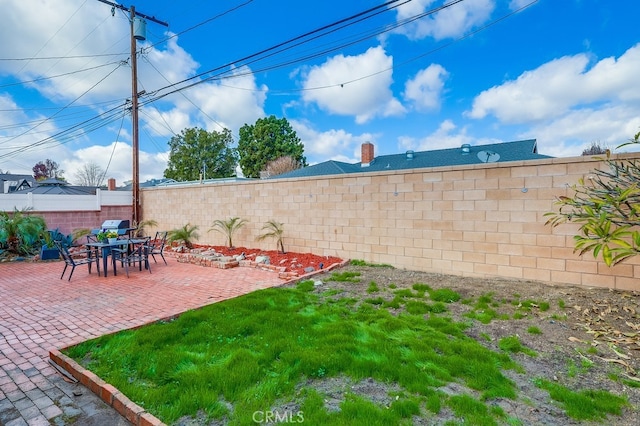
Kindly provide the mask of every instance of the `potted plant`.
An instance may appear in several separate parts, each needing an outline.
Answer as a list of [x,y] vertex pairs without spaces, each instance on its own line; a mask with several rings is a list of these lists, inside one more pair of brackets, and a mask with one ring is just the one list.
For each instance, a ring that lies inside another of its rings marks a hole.
[[106,232],[106,237],[109,243],[112,244],[116,242],[118,238],[119,235],[117,231],[111,230],[110,230]]
[[52,231],[44,230],[41,235],[42,245],[40,252],[40,260],[55,260],[59,259],[59,253],[58,249],[54,244],[54,239],[52,236]]
[[118,232],[114,230],[109,230],[103,229],[97,234],[96,235],[96,239],[101,242],[106,242],[113,243],[117,240],[118,236]]

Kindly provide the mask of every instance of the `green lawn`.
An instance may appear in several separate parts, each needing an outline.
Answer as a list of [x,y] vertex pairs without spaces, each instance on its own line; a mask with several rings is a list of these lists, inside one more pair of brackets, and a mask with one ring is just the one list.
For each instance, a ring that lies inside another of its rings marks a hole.
[[[396,297],[406,308],[406,314],[394,315],[379,303],[363,303],[356,306],[356,300],[324,298],[312,293],[313,283],[308,281],[291,288],[268,289],[185,313],[173,321],[158,323],[85,342],[67,350],[67,354],[120,390],[132,400],[169,425],[183,416],[206,416],[211,419],[226,419],[229,424],[253,424],[264,419],[255,413],[287,411],[291,421],[328,425],[412,424],[412,415],[438,414],[445,406],[466,424],[519,424],[513,419],[507,419],[501,409],[488,403],[495,398],[517,398],[516,386],[502,374],[505,369],[520,369],[509,356],[518,341],[509,342],[507,350],[495,353],[464,334],[465,325],[452,321],[446,314],[447,305],[460,299],[454,291],[439,291],[430,299],[427,287],[413,287],[418,292]],[[339,411],[327,410],[324,403],[325,395],[309,384],[333,377],[348,377],[356,381],[367,378],[397,387],[388,406],[379,405],[359,395],[349,394],[341,404]],[[464,384],[473,394],[450,396],[441,390],[442,386],[453,381]]]

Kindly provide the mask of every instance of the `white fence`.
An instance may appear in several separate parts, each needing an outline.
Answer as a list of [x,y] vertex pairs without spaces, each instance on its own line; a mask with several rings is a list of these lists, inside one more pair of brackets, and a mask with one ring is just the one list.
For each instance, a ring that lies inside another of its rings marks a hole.
[[23,194],[0,194],[0,211],[10,212],[16,209],[20,210],[27,209],[31,211],[100,211],[103,206],[120,206],[127,205],[132,203],[132,191],[107,191],[96,189],[96,195],[41,194],[35,194],[31,193]]

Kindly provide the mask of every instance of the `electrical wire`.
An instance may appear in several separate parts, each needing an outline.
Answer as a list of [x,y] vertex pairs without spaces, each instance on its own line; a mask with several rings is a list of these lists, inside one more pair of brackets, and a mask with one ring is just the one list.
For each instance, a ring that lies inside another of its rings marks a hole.
[[[318,90],[335,87],[342,86],[369,78],[382,73],[401,68],[404,66],[416,61],[436,52],[444,49],[473,36],[520,12],[538,2],[540,0],[532,0],[531,2],[480,27],[460,37],[442,45],[406,60],[387,68],[353,79],[330,85],[289,90],[288,90],[283,93],[291,93],[307,91]],[[270,93],[274,94],[274,91],[270,89]],[[414,18],[410,18],[410,21],[414,21]]]
[[240,9],[248,4],[253,2],[253,0],[248,0],[248,1],[209,18],[194,25],[188,28],[163,39],[149,46],[152,48],[156,46],[156,45],[164,43],[170,40],[202,26],[210,22],[226,15]]
[[[224,131],[225,127],[217,121],[211,117],[194,102],[181,91],[180,94],[201,113]],[[149,64],[166,82],[171,83],[164,75],[153,63],[143,56],[145,62]],[[161,117],[171,132],[172,133],[177,136],[176,132],[173,131],[160,112],[158,111]]]
[[[394,26],[384,28],[347,44],[342,44],[329,49],[282,63],[242,74],[234,74],[230,76],[225,76],[229,67],[235,64],[247,65],[309,42],[317,38],[345,28],[372,17],[380,13],[389,11],[401,6],[412,0],[392,0],[383,4],[308,32],[251,55],[204,72],[168,86],[159,89],[153,92],[158,93],[186,82],[213,72],[223,70],[220,74],[210,76],[195,82],[164,93],[158,94],[145,102],[145,104],[165,97],[169,95],[198,85],[208,81],[216,80],[254,74],[258,72],[264,72],[288,66],[322,56],[345,47],[379,35],[389,31],[400,25],[405,25],[418,18],[408,19]],[[454,0],[418,15],[422,17],[430,15],[459,3],[465,0]],[[381,11],[380,9],[386,6],[392,6]],[[316,35],[312,38],[306,38],[311,35]],[[270,53],[264,57],[259,55]],[[248,58],[253,60],[247,62]]]
[[[180,92],[208,81],[220,81],[237,77],[244,74],[235,72],[232,76],[227,69],[217,75],[210,75],[238,63],[243,66],[263,60],[299,46],[370,18],[376,15],[400,6],[412,0],[392,0],[383,4],[308,32],[271,47],[218,67],[206,71],[175,83],[170,84],[154,91],[152,95],[140,102],[140,107],[153,103],[171,94]],[[407,19],[400,23],[385,26],[382,30],[371,31],[347,43],[343,43],[318,52],[245,73],[252,74],[280,68],[305,61],[381,34],[463,1],[465,0],[454,0],[439,7]],[[122,119],[124,115],[123,111],[113,114],[115,108],[77,124],[63,131],[14,152],[21,152],[47,143],[58,136],[62,139],[58,143],[65,143],[77,136],[74,130],[84,125],[88,125],[88,132],[101,128],[118,118]],[[466,38],[493,25],[502,20],[537,2],[536,0],[521,8],[452,42],[414,57],[392,68],[405,65],[409,63]],[[208,19],[177,34],[183,34],[204,24],[224,14]],[[375,75],[387,69],[340,84],[346,84]],[[228,13],[251,2],[252,0],[224,13]],[[183,85],[198,78],[203,78],[191,84]],[[308,88],[300,90],[317,90],[321,88]],[[9,140],[12,140],[29,132],[27,131]],[[13,153],[9,153],[0,156],[3,159]],[[58,114],[54,114],[43,122],[50,120]],[[98,57],[104,55],[92,55],[87,57]],[[165,121],[170,131],[175,133]],[[380,9],[389,6],[385,11]],[[150,46],[156,46],[158,42]],[[66,109],[69,105],[60,110]]]
[[97,186],[101,186],[107,174],[114,155],[120,134],[122,130],[124,121],[124,115],[123,115],[121,120],[119,129],[116,136],[116,139],[113,145],[113,148],[106,166]]
[[[218,71],[226,69],[235,64],[244,64],[245,61],[259,56],[314,34],[357,18],[398,2],[402,1],[402,3],[393,7],[396,8],[413,0],[389,0],[389,1],[351,16],[308,32],[255,53],[217,67],[203,72],[156,90],[155,93],[165,90],[196,79],[212,73]],[[191,87],[207,80],[205,79],[193,84],[185,86],[185,88]],[[158,98],[161,98],[177,91],[172,91]],[[455,0],[458,1],[465,1],[463,0]]]
[[[65,22],[44,44],[36,53],[34,56],[38,56],[36,55],[41,52],[49,43],[70,21],[82,8],[87,2],[89,0],[85,0],[82,5],[79,6],[76,10]],[[28,60],[20,69],[18,72],[19,74],[26,67],[29,62]]]
[[[43,124],[49,121],[63,111],[69,106],[73,104],[87,93],[92,90],[96,87],[102,82],[116,71],[121,66],[119,65],[116,67],[92,86],[81,94],[68,104],[55,113],[43,120],[38,124],[23,132],[11,138],[4,142],[9,142],[18,138],[34,130]],[[3,158],[12,154],[15,154],[19,152],[23,152],[36,146],[40,146],[44,144],[53,137],[50,137],[30,145],[26,146],[20,149],[8,154],[0,155],[0,158]],[[75,128],[76,126],[72,126]]]
[[77,74],[98,69],[104,67],[122,62],[121,60],[116,62],[111,62],[96,66],[92,67],[64,73],[46,77],[42,77],[30,80],[17,81],[17,82],[0,85],[0,89],[15,86],[23,85],[45,81]]
[[[412,0],[391,0],[379,5],[365,10],[356,14],[305,33],[291,39],[243,58],[233,62],[199,74],[189,78],[162,88],[154,93],[163,90],[197,78],[221,69],[226,68],[235,63],[247,61],[252,58],[251,64],[259,59],[275,55],[275,53],[265,56],[260,56],[273,51],[281,52],[308,42],[318,37],[308,39],[312,35],[324,33],[327,34],[334,31],[328,31],[334,28],[343,28],[354,24],[362,20],[371,18],[379,13],[388,11],[407,3]],[[169,92],[154,97],[147,101],[140,102],[140,106],[156,101],[173,93],[180,92],[188,88],[216,78],[223,78],[223,76],[213,76]],[[299,59],[296,61],[291,61],[281,66],[286,66],[306,59]],[[447,7],[464,0],[456,0],[446,5],[442,7]],[[28,131],[9,140],[12,140],[28,132]],[[42,141],[31,146],[38,146]]]

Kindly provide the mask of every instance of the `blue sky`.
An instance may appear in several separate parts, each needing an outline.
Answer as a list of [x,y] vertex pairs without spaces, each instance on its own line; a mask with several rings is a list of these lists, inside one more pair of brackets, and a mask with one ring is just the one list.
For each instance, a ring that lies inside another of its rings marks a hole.
[[[237,141],[239,127],[270,115],[288,119],[304,144],[309,164],[332,160],[359,162],[361,143],[372,142],[378,155],[516,140],[537,138],[539,153],[559,157],[577,156],[594,141],[613,149],[640,131],[640,37],[637,27],[640,5],[637,1],[583,0],[418,0],[386,2],[379,0],[306,2],[297,0],[224,0],[213,2],[154,0],[136,0],[136,11],[169,23],[168,27],[147,20],[147,40],[138,43],[138,90],[147,92],[140,97],[140,181],[162,177],[168,158],[168,140],[186,127],[200,127],[214,132],[229,128]],[[131,96],[131,80],[128,14],[96,0],[0,0],[4,23],[0,28],[0,157],[0,170],[28,174],[36,163],[48,159],[58,162],[72,184],[80,167],[95,162],[120,184],[131,179],[131,121],[125,103]]]

